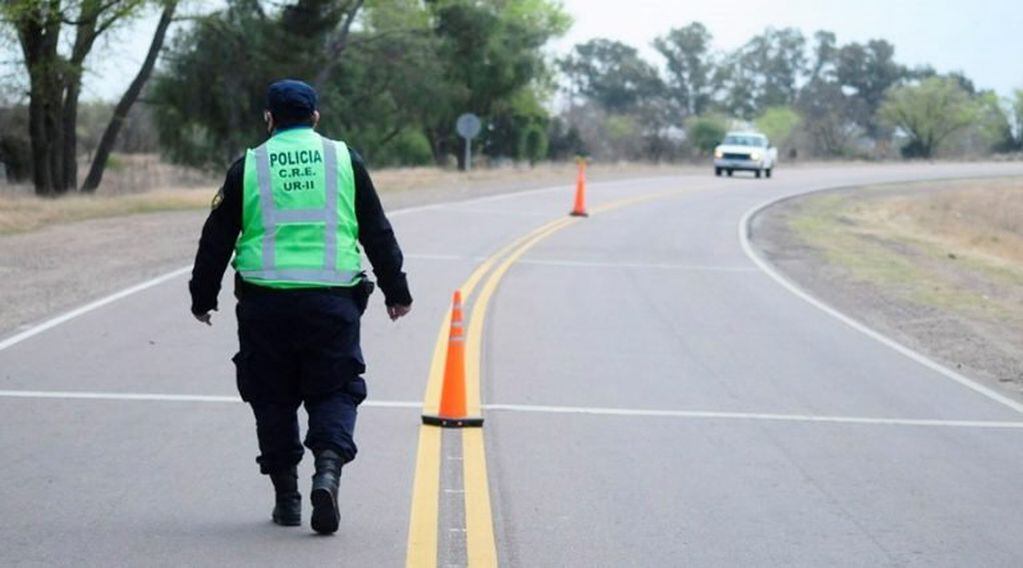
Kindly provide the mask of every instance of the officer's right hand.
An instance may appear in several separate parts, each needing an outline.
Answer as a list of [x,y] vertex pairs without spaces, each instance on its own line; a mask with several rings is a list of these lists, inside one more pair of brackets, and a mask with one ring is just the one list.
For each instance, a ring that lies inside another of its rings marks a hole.
[[212,326],[211,317],[211,312],[206,312],[202,314],[192,314],[199,322],[204,323],[209,326]]
[[389,318],[394,321],[408,314],[411,309],[411,305],[403,305],[397,304],[395,305],[389,305],[386,307]]

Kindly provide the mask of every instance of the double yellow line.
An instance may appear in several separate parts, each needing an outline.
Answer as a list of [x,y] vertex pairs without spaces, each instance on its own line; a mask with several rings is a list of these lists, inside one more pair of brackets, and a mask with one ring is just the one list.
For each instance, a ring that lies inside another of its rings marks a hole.
[[[467,412],[470,416],[481,416],[480,386],[482,341],[485,318],[491,300],[500,282],[511,266],[536,244],[557,232],[580,221],[573,216],[548,222],[497,251],[477,267],[460,288],[464,302],[468,303],[477,286],[486,278],[473,304],[468,323],[466,343],[466,390]],[[410,568],[434,568],[437,564],[442,429],[436,426],[420,425],[406,557],[406,566]],[[490,567],[498,565],[489,492],[483,432],[482,428],[461,429],[467,558],[468,566]],[[449,311],[441,323],[436,342],[424,399],[423,414],[434,415],[438,413],[451,316]],[[591,210],[591,215],[679,193],[672,191],[620,200]]]
[[[505,259],[490,275],[472,305],[466,339],[466,391],[467,413],[472,416],[480,416],[480,370],[483,324],[488,306],[500,280],[514,262],[539,241],[579,219],[564,218],[547,223],[499,250],[479,265],[460,287],[464,303],[468,303],[475,289],[500,259]],[[437,564],[439,495],[441,462],[441,427],[420,425],[406,560],[408,568],[432,568]],[[497,561],[486,469],[483,433],[481,428],[462,429],[463,474],[466,530],[466,547],[469,566],[497,566]],[[451,315],[449,310],[442,322],[437,337],[424,400],[423,414],[438,414]]]

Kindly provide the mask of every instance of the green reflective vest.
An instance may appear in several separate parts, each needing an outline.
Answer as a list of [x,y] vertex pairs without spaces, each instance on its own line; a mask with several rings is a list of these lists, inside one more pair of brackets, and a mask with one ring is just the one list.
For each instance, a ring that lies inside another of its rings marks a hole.
[[310,128],[297,128],[276,133],[263,145],[247,151],[244,164],[242,231],[236,245],[234,266],[244,280],[267,287],[288,288],[335,286],[352,286],[359,282],[361,275],[361,255],[357,244],[358,226],[355,210],[355,186],[350,154],[345,143],[321,137]]

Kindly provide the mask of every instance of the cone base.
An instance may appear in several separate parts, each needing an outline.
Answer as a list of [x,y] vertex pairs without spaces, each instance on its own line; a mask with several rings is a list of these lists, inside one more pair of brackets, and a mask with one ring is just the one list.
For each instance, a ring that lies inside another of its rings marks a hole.
[[484,420],[482,417],[469,417],[455,418],[439,416],[422,415],[422,424],[437,426],[448,428],[482,427]]
[[583,211],[572,211],[571,213],[570,211],[570,216],[577,217],[587,217],[589,216],[587,212]]

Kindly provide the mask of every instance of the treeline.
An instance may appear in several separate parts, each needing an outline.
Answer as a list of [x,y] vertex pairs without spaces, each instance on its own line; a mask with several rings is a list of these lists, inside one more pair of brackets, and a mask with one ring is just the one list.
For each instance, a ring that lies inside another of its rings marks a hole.
[[978,90],[963,73],[940,74],[930,67],[909,68],[895,60],[895,46],[882,39],[840,45],[834,32],[819,31],[809,40],[799,29],[768,29],[731,53],[715,52],[710,31],[701,23],[670,30],[652,43],[661,61],[647,62],[636,48],[612,40],[597,39],[578,45],[559,63],[569,103],[558,120],[593,153],[602,158],[657,159],[704,155],[712,149],[727,128],[753,127],[767,134],[789,156],[885,158],[894,156],[930,158],[939,155],[975,155],[1023,151],[1023,91],[1016,91],[1010,100],[1001,100],[994,92]]
[[[730,127],[764,130],[787,157],[934,157],[1023,151],[1023,90],[1005,100],[977,88],[963,73],[940,74],[928,67],[910,68],[896,61],[894,45],[882,39],[840,44],[833,32],[819,31],[809,38],[797,29],[767,29],[730,53],[715,50],[710,30],[696,22],[655,37],[650,61],[634,46],[599,38],[575,46],[561,58],[550,54],[549,42],[567,32],[572,22],[557,0],[228,0],[213,12],[176,14],[177,0],[15,0],[0,4],[0,25],[17,44],[23,80],[0,84],[0,92],[25,92],[0,109],[0,158],[10,179],[32,179],[39,194],[57,195],[79,188],[88,192],[97,186],[111,151],[159,151],[165,158],[195,167],[220,169],[265,136],[262,115],[267,84],[288,76],[309,81],[321,92],[322,132],[351,142],[374,167],[394,165],[462,165],[462,143],[453,129],[456,117],[466,111],[482,116],[485,127],[474,145],[490,163],[570,159],[580,153],[599,159],[671,161],[704,157]],[[78,104],[91,49],[109,29],[131,25],[145,11],[161,16],[148,52],[133,81],[116,105]],[[79,187],[78,165],[84,160],[90,171]],[[193,9],[209,10],[208,3],[184,3]]]
[[766,132],[787,156],[885,158],[1023,151],[1023,91],[1008,102],[979,89],[962,73],[942,75],[928,67],[910,68],[896,61],[894,45],[882,39],[839,44],[834,33],[821,30],[808,39],[799,29],[768,29],[729,54],[714,50],[711,32],[699,22],[671,30],[651,42],[659,60],[647,61],[634,46],[599,38],[577,45],[558,60],[544,55],[544,46],[567,30],[571,21],[556,2],[543,0],[393,0],[374,2],[300,1],[275,10],[256,0],[233,0],[227,9],[202,19],[175,39],[151,93],[162,146],[175,161],[220,167],[261,135],[260,113],[265,85],[274,78],[293,75],[311,81],[323,94],[323,131],[352,141],[374,165],[461,164],[461,142],[454,133],[454,119],[464,111],[482,115],[486,127],[476,146],[491,160],[537,161],[586,154],[605,160],[676,160],[706,155],[729,127],[751,127]]
[[311,82],[321,95],[321,132],[348,140],[374,165],[443,164],[461,157],[461,143],[454,130],[455,118],[467,111],[483,116],[486,125],[478,145],[490,156],[505,156],[518,160],[538,160],[547,157],[548,112],[544,106],[554,88],[552,69],[542,50],[549,40],[566,32],[571,21],[556,2],[545,0],[383,0],[373,1],[301,0],[279,7],[255,0],[231,0],[225,10],[200,19],[176,38],[166,55],[166,64],[153,83],[149,99],[154,108],[161,144],[171,158],[191,165],[221,167],[266,134],[261,119],[266,88],[272,80],[289,76]]
[[[14,38],[21,58],[17,63],[23,74],[13,85],[3,85],[3,92],[23,89],[28,102],[9,106],[0,116],[4,121],[0,133],[0,159],[10,180],[31,177],[37,195],[57,196],[79,189],[84,192],[94,191],[100,183],[109,158],[130,111],[137,101],[157,62],[168,30],[174,19],[179,0],[6,0],[0,4],[0,38]],[[88,173],[79,187],[79,163],[83,153],[79,141],[80,100],[87,63],[94,48],[110,31],[126,24],[150,8],[158,9],[159,19],[147,51],[131,82],[109,114],[88,165]],[[25,128],[12,128],[21,121]]]
[[[21,77],[0,87],[0,92],[21,91],[0,113],[0,159],[9,180],[32,179],[37,194],[49,196],[95,189],[112,150],[126,145],[121,134],[135,131],[133,119],[153,126],[161,154],[174,161],[194,166],[220,169],[265,135],[262,119],[266,87],[273,80],[286,77],[305,79],[321,93],[322,131],[350,141],[375,165],[446,163],[461,155],[453,121],[463,112],[474,112],[487,120],[478,144],[488,155],[535,161],[546,158],[549,113],[545,105],[556,88],[554,72],[543,49],[551,39],[566,32],[572,21],[555,0],[229,0],[213,12],[176,15],[178,0],[13,0],[0,3],[0,26],[15,42]],[[150,80],[154,60],[147,56],[129,88],[104,118],[100,133],[88,129],[79,99],[92,48],[111,29],[128,26],[147,10],[161,15],[149,54],[162,54],[162,62]],[[89,173],[81,184],[78,168],[83,158],[89,158]],[[164,33],[173,21],[178,26],[169,45],[164,46]],[[188,10],[209,10],[211,3],[182,3]],[[79,142],[91,137],[99,138],[95,147]]]

